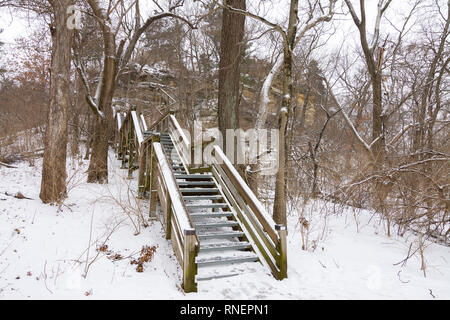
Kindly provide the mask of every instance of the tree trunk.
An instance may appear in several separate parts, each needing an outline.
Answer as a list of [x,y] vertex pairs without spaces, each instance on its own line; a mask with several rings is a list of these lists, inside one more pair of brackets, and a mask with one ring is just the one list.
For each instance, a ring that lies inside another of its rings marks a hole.
[[293,92],[292,73],[292,52],[295,45],[295,39],[297,31],[298,9],[298,0],[292,0],[290,4],[289,25],[288,27],[287,38],[284,44],[283,78],[283,87],[282,108],[280,114],[279,131],[279,144],[278,148],[279,158],[279,168],[276,177],[275,197],[274,200],[273,215],[274,221],[278,224],[286,225],[286,189],[287,185],[286,172],[288,157],[288,143],[287,126],[291,109]]
[[66,162],[67,140],[67,111],[70,105],[69,90],[71,55],[71,44],[73,31],[67,28],[66,22],[68,18],[67,11],[68,6],[72,4],[72,0],[59,0],[61,1],[51,2],[53,8],[54,22],[51,27],[52,39],[52,53],[50,87],[50,103],[44,140],[45,146],[42,174],[40,197],[44,203],[53,203],[61,201],[66,195]]
[[[244,49],[243,39],[244,35],[245,19],[245,15],[230,12],[229,10],[223,10],[219,71],[218,115],[218,119],[219,129],[223,136],[224,148],[226,145],[226,129],[236,129],[239,125],[239,95],[240,73],[239,65],[243,55]],[[226,4],[237,9],[245,10],[246,7],[245,0],[227,0]]]
[[373,153],[375,157],[376,161],[375,166],[378,167],[383,164],[385,155],[385,142],[383,129],[384,123],[383,109],[382,102],[382,70],[381,68],[383,60],[383,55],[384,49],[379,47],[378,51],[377,68],[376,72],[371,72],[373,94],[372,127],[372,141],[376,141],[373,145]]
[[72,128],[71,133],[72,131],[71,150],[71,154],[73,158],[74,158],[80,154],[79,146],[80,136],[80,115],[78,105],[79,95],[78,95],[81,89],[80,81],[76,81],[76,94],[73,101],[72,106]]
[[86,139],[86,143],[85,147],[86,147],[85,153],[84,160],[89,160],[90,156],[90,151],[93,139],[93,132],[92,128],[93,126],[93,122],[91,116],[91,115],[88,111],[87,116],[87,128],[86,133],[87,131]]
[[98,103],[99,110],[103,113],[104,117],[97,117],[95,122],[94,137],[92,147],[91,157],[88,172],[88,182],[93,183],[108,183],[108,160],[109,140],[111,133],[113,120],[112,113],[112,100],[115,88],[117,67],[116,62],[116,48],[114,35],[108,26],[104,26],[104,50],[105,54],[102,78],[103,77]]

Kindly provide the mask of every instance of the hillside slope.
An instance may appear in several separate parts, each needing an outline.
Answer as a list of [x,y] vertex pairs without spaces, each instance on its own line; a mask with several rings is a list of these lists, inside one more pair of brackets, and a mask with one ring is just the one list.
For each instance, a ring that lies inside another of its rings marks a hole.
[[[358,212],[354,215],[352,210],[339,208],[317,201],[295,210],[288,218],[288,279],[277,281],[267,273],[257,273],[200,283],[198,293],[184,294],[180,288],[181,271],[174,256],[170,242],[164,239],[162,227],[158,221],[150,222],[147,228],[138,227],[138,216],[147,214],[146,202],[136,201],[136,180],[126,180],[126,171],[118,169],[120,165],[111,152],[110,157],[110,183],[106,185],[86,184],[87,161],[68,161],[69,197],[60,207],[41,204],[39,197],[41,159],[32,168],[26,163],[19,163],[17,169],[0,167],[0,299],[208,299],[434,299],[450,299],[450,248],[428,242],[425,251],[427,278],[420,269],[421,263],[419,255],[412,256],[405,265],[399,264],[407,255],[409,246],[415,236],[387,238],[377,216],[365,211]],[[303,251],[298,213],[301,209],[309,221],[308,250]],[[151,261],[143,263],[143,272],[137,272],[134,260],[138,260],[142,246],[155,247]],[[17,191],[30,199],[17,199]]]

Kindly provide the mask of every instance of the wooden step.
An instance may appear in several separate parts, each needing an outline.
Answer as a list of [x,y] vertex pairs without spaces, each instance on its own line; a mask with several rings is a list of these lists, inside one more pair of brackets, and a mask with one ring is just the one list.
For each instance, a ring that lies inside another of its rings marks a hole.
[[179,179],[183,179],[200,180],[210,180],[214,177],[212,175],[196,174],[192,174],[178,175],[178,174],[174,176],[176,177],[174,178]]
[[248,242],[226,242],[224,243],[204,244],[200,244],[200,252],[223,251],[230,250],[239,250],[251,248],[251,244]]
[[222,221],[218,222],[207,222],[203,223],[203,222],[194,223],[195,228],[209,228],[228,227],[234,227],[239,225],[239,223],[235,221]]
[[191,213],[189,214],[191,218],[195,219],[208,218],[214,218],[229,217],[233,216],[232,212],[228,211],[218,211],[220,212],[216,212],[198,213]]
[[[196,209],[207,209],[211,208],[215,209],[216,208],[228,208],[228,204],[226,203],[211,203],[207,204],[186,204],[186,208],[189,210]],[[183,189],[179,189],[182,191],[183,191]]]
[[221,200],[223,199],[222,195],[200,195],[196,196],[183,196],[183,199],[187,201],[205,200]]
[[182,194],[189,193],[201,193],[199,194],[206,193],[215,193],[219,192],[219,189],[217,188],[181,188],[180,190]]
[[238,263],[251,262],[255,262],[259,260],[257,256],[254,254],[244,257],[224,257],[202,258],[196,258],[196,262],[198,266],[198,267],[202,267],[214,265],[234,264]]
[[228,232],[220,232],[202,233],[198,234],[199,241],[200,240],[213,239],[232,238],[236,238],[244,236],[244,233],[240,231],[232,231]]
[[177,182],[180,187],[191,186],[200,186],[205,187],[214,186],[215,184],[214,182],[200,181],[181,181]]

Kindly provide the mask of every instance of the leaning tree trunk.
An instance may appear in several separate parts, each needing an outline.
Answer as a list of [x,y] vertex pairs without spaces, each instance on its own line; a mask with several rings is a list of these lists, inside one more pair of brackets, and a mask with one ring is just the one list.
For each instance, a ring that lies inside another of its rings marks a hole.
[[52,41],[52,52],[50,86],[50,102],[44,141],[45,145],[40,195],[41,200],[45,203],[53,203],[61,201],[66,195],[66,162],[67,140],[67,111],[70,105],[69,90],[71,55],[71,45],[73,30],[68,29],[66,23],[68,18],[67,9],[72,3],[72,0],[62,0],[51,2],[53,9],[54,19],[54,23],[51,27]]
[[[245,15],[230,12],[229,10],[223,10],[219,71],[218,115],[218,119],[219,129],[223,136],[224,149],[226,145],[226,129],[237,129],[239,125],[239,100],[240,70],[239,66],[243,55],[244,49],[243,41],[245,22]],[[244,10],[246,7],[245,0],[229,0],[225,3],[234,8]]]
[[98,104],[99,109],[102,113],[104,117],[97,117],[95,122],[94,137],[92,145],[91,157],[88,172],[88,182],[93,183],[108,183],[108,160],[109,140],[111,133],[113,120],[112,111],[112,100],[115,88],[117,67],[115,55],[116,49],[114,35],[108,27],[104,26],[106,35],[104,36],[105,42],[105,53],[102,86],[101,86]]

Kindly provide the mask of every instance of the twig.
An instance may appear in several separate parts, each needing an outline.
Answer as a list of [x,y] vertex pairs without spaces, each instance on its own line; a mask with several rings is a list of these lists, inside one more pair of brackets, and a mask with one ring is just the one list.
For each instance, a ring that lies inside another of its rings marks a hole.
[[326,269],[327,268],[319,259],[318,261],[321,265],[322,267]]
[[4,166],[8,168],[19,168],[2,162],[0,162],[0,165]]
[[87,274],[90,264],[88,264],[89,260],[89,251],[91,244],[92,237],[93,221],[95,209],[95,203],[92,212],[90,226],[89,245],[88,243],[87,254],[86,260],[85,271],[84,278],[88,277],[87,276]]
[[407,260],[415,254],[418,250],[417,248],[412,254],[410,254],[412,246],[412,242],[409,247],[408,253],[406,258],[401,261],[397,263],[393,264],[395,266],[400,264],[401,262],[403,268],[406,264]]
[[430,294],[433,298],[436,298],[433,293],[431,289],[428,289]]
[[47,278],[46,270],[47,260],[46,260],[44,264],[44,283],[47,290],[52,294],[54,293],[48,288],[48,287],[46,282]]

